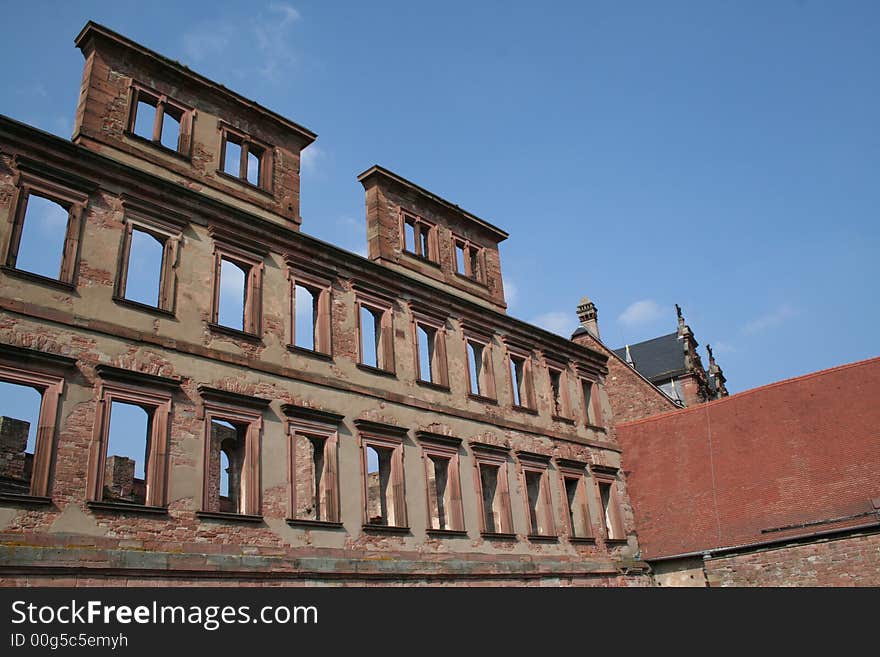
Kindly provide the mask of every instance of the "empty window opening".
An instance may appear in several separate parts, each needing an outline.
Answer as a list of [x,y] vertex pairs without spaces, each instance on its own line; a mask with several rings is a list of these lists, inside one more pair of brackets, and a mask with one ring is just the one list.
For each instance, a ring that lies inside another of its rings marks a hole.
[[416,241],[415,228],[414,224],[408,221],[405,221],[404,226],[404,246],[405,250],[415,254],[416,248]]
[[566,496],[568,517],[570,530],[573,537],[588,537],[591,535],[585,497],[584,488],[582,484],[582,478],[578,477],[563,477]]
[[429,258],[431,254],[430,250],[429,241],[429,230],[427,226],[423,225],[419,226],[420,242],[420,254],[424,257]]
[[499,475],[499,467],[486,464],[480,464],[479,469],[482,497],[482,502],[485,532],[498,533],[502,532],[502,504],[498,479]]
[[42,401],[41,391],[29,386],[0,381],[0,492],[28,495],[30,492],[35,452],[37,431]]
[[479,280],[479,268],[478,253],[477,249],[472,247],[468,249],[468,252],[470,271],[468,275],[475,280]]
[[329,502],[327,480],[329,463],[327,459],[327,439],[319,436],[312,436],[296,433],[296,469],[295,478],[297,485],[296,501],[297,500],[296,518],[320,521],[336,520],[330,516],[328,506]]
[[245,313],[247,289],[246,283],[248,271],[236,263],[225,259],[221,259],[218,323],[224,326],[243,331],[245,330]]
[[465,274],[466,268],[465,261],[466,263],[466,256],[465,249],[464,245],[460,243],[456,243],[455,247],[456,265],[456,271],[461,274]]
[[510,363],[510,370],[513,398],[513,402],[515,406],[528,406],[529,395],[526,386],[527,385],[525,373],[526,363],[525,359],[511,355],[509,359]]
[[131,241],[129,251],[126,277],[124,298],[147,305],[158,307],[163,265],[164,243],[149,232],[133,228],[131,232]]
[[212,419],[210,425],[209,484],[207,504],[206,510],[233,513],[243,513],[242,486],[242,477],[245,454],[245,437],[247,426],[239,425],[220,419]]
[[361,306],[361,315],[360,319],[361,335],[361,363],[374,367],[380,367],[379,361],[381,330],[381,313],[365,306]]
[[529,469],[524,471],[524,476],[529,517],[530,534],[544,536],[553,535],[554,529],[549,501],[549,491],[547,487],[547,479],[546,470],[538,471]]
[[318,346],[316,341],[318,317],[318,297],[310,289],[300,285],[295,285],[295,345],[309,350],[318,350]]
[[553,407],[553,415],[560,416],[564,416],[566,412],[563,396],[562,379],[562,373],[558,370],[550,369],[549,372],[551,386]]
[[397,526],[394,498],[394,486],[392,482],[392,461],[394,454],[394,450],[390,448],[367,446],[367,524]]
[[56,202],[33,193],[29,193],[26,200],[25,214],[14,266],[18,269],[55,279],[60,279],[69,214],[69,210]]
[[146,503],[146,478],[151,438],[150,426],[153,412],[134,404],[111,401],[106,457],[104,465],[102,500],[141,504]]
[[419,217],[408,213],[403,213],[403,242],[402,246],[405,251],[416,256],[433,261],[437,260],[433,243],[433,234],[432,236],[433,225],[423,220]]
[[599,398],[597,395],[597,388],[595,382],[583,381],[582,386],[584,409],[584,416],[587,424],[601,426],[601,411],[599,405]]
[[241,166],[241,146],[237,143],[227,140],[225,148],[225,156],[224,160],[223,171],[228,174],[236,177],[239,175]]
[[447,530],[452,528],[449,515],[452,506],[452,487],[449,481],[450,459],[433,455],[429,455],[428,484],[429,505],[431,512],[431,528]]
[[152,140],[155,126],[156,110],[156,105],[145,100],[139,100],[136,105],[135,119],[132,131],[137,135],[148,140]]
[[623,537],[618,535],[616,517],[615,519],[616,510],[614,506],[615,501],[611,482],[599,482],[599,486],[600,496],[607,537],[612,540],[617,540]]
[[474,394],[483,395],[487,392],[484,391],[480,381],[482,373],[483,361],[483,346],[478,343],[467,341],[467,350],[470,393]]
[[160,142],[165,147],[175,151],[179,149],[180,135],[181,129],[180,122],[181,116],[172,116],[167,107],[163,114]]
[[254,148],[251,148],[248,153],[246,177],[247,181],[256,186],[260,185],[261,175],[261,159],[258,153],[254,152]]
[[419,379],[424,381],[435,382],[436,374],[433,367],[436,331],[431,328],[418,324],[416,325],[419,368]]

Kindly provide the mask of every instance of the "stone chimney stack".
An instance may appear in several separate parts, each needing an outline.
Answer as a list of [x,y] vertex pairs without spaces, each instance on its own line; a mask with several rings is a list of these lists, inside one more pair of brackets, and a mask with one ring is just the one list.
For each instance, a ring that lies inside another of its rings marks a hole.
[[600,338],[598,326],[597,311],[597,307],[589,298],[584,296],[577,307],[577,313],[581,326],[591,335],[598,340]]

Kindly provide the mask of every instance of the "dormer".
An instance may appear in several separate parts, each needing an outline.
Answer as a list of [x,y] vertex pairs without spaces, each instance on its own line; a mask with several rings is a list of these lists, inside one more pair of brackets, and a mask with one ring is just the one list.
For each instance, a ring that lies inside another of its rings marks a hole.
[[75,40],[86,60],[77,111],[73,140],[82,146],[202,192],[222,202],[237,206],[293,229],[300,228],[300,152],[317,138],[314,133],[172,60],[166,58],[94,22],[89,22]]
[[369,258],[386,266],[405,269],[449,286],[501,309],[506,309],[498,244],[508,237],[507,233],[444,199],[377,165],[360,174],[358,178],[365,188]]

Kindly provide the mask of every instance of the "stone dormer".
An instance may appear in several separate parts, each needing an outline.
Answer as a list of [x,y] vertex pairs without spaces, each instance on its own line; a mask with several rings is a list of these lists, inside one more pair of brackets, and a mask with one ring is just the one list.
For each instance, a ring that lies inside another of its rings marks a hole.
[[297,230],[300,223],[300,151],[315,140],[316,134],[172,60],[162,56],[94,22],[88,22],[75,41],[86,59],[74,130],[73,142],[125,163],[202,192],[217,199]]
[[508,237],[507,233],[446,200],[379,166],[373,166],[357,178],[365,187],[369,258],[384,265],[404,269],[449,286],[503,310],[506,308],[498,244]]

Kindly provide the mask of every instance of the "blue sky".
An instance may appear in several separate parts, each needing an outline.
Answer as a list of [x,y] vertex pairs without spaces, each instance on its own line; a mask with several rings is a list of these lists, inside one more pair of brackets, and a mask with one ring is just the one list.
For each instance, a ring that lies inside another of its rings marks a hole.
[[674,331],[677,302],[702,345],[711,342],[733,392],[877,354],[880,179],[880,4],[873,2],[764,2],[383,3],[303,2],[234,3],[212,2],[17,3],[3,10],[11,29],[0,43],[3,60],[1,113],[69,138],[83,65],[72,39],[90,17],[315,130],[320,138],[304,152],[302,187],[303,231],[354,251],[365,252],[364,199],[355,175],[378,162],[510,232],[501,254],[511,314],[566,335],[576,327],[575,306],[585,293],[598,304],[601,334],[612,348]]

